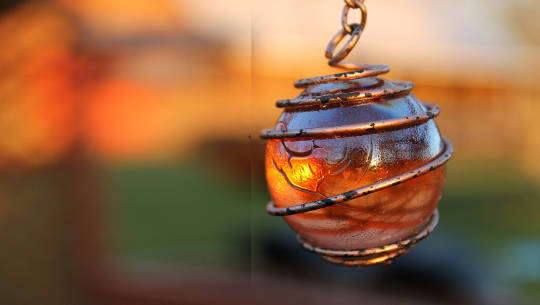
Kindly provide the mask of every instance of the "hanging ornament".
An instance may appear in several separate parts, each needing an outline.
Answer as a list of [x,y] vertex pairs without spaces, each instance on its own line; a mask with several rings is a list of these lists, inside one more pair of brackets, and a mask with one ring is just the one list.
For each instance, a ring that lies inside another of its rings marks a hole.
[[[437,203],[441,197],[444,180],[445,164],[453,154],[452,144],[441,136],[433,119],[439,114],[439,106],[419,101],[411,92],[413,86],[410,82],[382,80],[379,75],[389,72],[389,67],[384,65],[356,64],[342,62],[356,44],[366,24],[367,11],[363,0],[345,0],[342,18],[342,28],[330,41],[325,53],[331,66],[344,68],[351,71],[336,74],[297,80],[294,85],[304,91],[296,98],[277,101],[277,107],[284,109],[274,128],[262,131],[261,138],[268,139],[265,161],[267,181],[272,200],[266,207],[269,214],[283,217],[298,234],[298,240],[303,247],[332,263],[348,266],[361,266],[388,263],[407,252],[418,242],[430,234],[438,222]],[[347,20],[350,9],[361,10],[361,23],[349,24]],[[336,47],[347,37],[342,50],[336,51]]]

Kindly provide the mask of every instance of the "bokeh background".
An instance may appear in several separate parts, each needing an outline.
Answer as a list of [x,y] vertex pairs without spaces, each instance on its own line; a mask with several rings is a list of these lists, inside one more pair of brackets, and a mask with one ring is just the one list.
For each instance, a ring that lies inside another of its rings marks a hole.
[[533,0],[408,0],[366,0],[370,21],[352,57],[354,61],[389,64],[393,70],[386,78],[412,80],[418,98],[440,104],[442,112],[437,121],[442,133],[454,142],[456,152],[449,164],[445,192],[440,204],[441,220],[436,231],[407,255],[389,266],[352,269],[333,266],[302,250],[282,219],[268,216],[263,209],[269,199],[263,176],[264,143],[257,138],[259,130],[271,126],[280,114],[273,101],[300,93],[291,86],[296,78],[332,73],[322,55],[328,39],[338,30],[343,0],[212,1],[206,0],[59,0],[43,1],[5,0],[0,3],[0,236],[0,303],[9,304],[393,304],[540,304],[540,37],[540,2]]

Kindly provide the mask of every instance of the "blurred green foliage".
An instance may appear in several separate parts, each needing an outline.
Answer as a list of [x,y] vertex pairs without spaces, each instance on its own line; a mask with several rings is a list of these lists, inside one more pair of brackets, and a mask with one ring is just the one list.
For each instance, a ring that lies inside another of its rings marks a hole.
[[[110,225],[112,236],[110,243],[115,254],[125,258],[164,260],[183,264],[220,267],[249,267],[250,237],[252,241],[262,232],[273,230],[280,232],[281,219],[267,216],[263,208],[269,198],[264,185],[239,181],[224,173],[218,173],[216,168],[203,160],[194,160],[181,164],[119,164],[107,166],[103,176],[108,188],[111,213]],[[501,254],[516,241],[527,240],[537,242],[540,235],[540,191],[537,185],[524,174],[516,170],[508,163],[475,162],[468,164],[450,162],[447,173],[447,182],[443,198],[440,203],[441,218],[439,230],[453,233],[463,237],[476,248],[473,250],[485,254],[484,259],[488,265],[498,265],[501,258],[510,259]],[[538,292],[540,281],[515,281],[502,278],[532,300],[540,300]],[[500,277],[505,277],[504,272],[499,272]]]
[[111,247],[116,254],[127,257],[181,262],[185,264],[200,264],[204,266],[249,266],[249,262],[239,260],[249,260],[252,219],[250,218],[251,202],[258,202],[262,221],[266,219],[264,212],[264,203],[268,201],[268,195],[264,192],[262,187],[251,190],[249,184],[230,177],[219,175],[203,161],[195,160],[184,164],[127,164],[110,166],[105,170],[104,177],[108,188],[110,213]]
[[441,227],[451,231],[456,231],[468,235],[483,247],[496,248],[506,243],[511,239],[522,238],[538,239],[540,235],[540,223],[538,219],[540,215],[540,189],[534,180],[517,170],[509,163],[498,162],[489,164],[478,162],[467,164],[457,164],[450,162],[447,172],[447,179],[443,197],[439,204],[439,208],[441,212]]

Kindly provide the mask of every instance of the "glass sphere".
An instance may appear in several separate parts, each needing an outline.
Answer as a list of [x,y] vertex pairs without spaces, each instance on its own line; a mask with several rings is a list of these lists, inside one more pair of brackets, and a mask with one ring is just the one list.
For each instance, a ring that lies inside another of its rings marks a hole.
[[[286,207],[319,200],[388,179],[419,167],[436,158],[444,150],[444,144],[434,120],[430,120],[423,124],[403,129],[357,136],[304,139],[274,139],[268,141],[265,160],[267,182],[272,199],[277,207]],[[304,240],[318,247],[339,250],[361,249],[385,245],[413,236],[431,216],[441,196],[444,179],[444,166],[426,174],[392,187],[336,205],[312,211],[284,217],[287,222]],[[359,104],[318,107],[307,109],[288,109],[282,113],[275,127],[276,130],[287,130],[339,126],[416,115],[426,112],[425,107],[412,94],[407,96]],[[391,87],[393,83],[385,82],[384,86]]]

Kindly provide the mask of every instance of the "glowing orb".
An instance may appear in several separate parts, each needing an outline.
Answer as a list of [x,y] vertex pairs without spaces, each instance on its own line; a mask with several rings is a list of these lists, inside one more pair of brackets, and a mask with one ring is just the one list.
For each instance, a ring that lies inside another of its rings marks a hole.
[[[369,134],[336,137],[290,138],[268,140],[265,164],[268,187],[276,207],[286,207],[319,200],[388,179],[415,169],[433,160],[443,152],[444,144],[434,120],[429,120],[421,124],[410,127]],[[424,225],[434,211],[441,196],[444,179],[444,165],[428,173],[383,190],[328,207],[284,217],[287,222],[305,241],[322,248],[348,250],[381,246],[404,239],[413,235]],[[417,116],[427,111],[424,105],[411,94],[403,96],[380,99],[367,102],[319,106],[308,108],[287,108],[279,118],[274,130],[281,131],[333,127],[398,118]],[[355,80],[354,88],[363,88],[381,82],[374,78]],[[304,93],[316,94],[317,90],[328,90],[325,85],[309,86]],[[333,83],[333,89],[348,93],[348,83]],[[392,89],[394,85],[384,81],[383,90]]]

